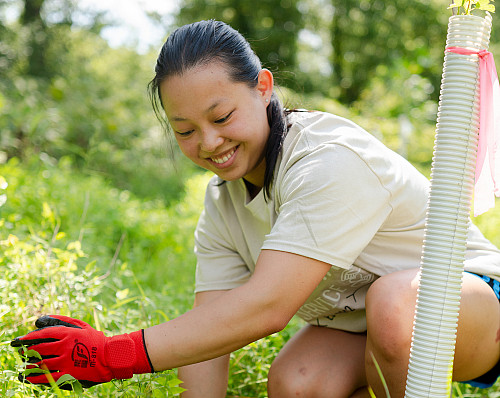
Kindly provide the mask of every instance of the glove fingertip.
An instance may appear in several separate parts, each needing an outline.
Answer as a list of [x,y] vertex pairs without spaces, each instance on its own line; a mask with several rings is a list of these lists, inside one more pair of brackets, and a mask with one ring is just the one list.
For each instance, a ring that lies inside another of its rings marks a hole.
[[[49,386],[50,384],[48,380],[44,375],[45,374],[39,373],[33,374],[29,376],[24,375],[23,373],[19,373],[18,376],[18,380],[21,382],[31,384],[44,385]],[[30,380],[31,379],[32,379],[36,377],[38,381]],[[44,376],[44,381],[40,380],[41,375],[43,378]]]
[[36,320],[35,325],[38,328],[43,328],[53,326],[62,326],[76,328],[82,328],[88,325],[83,322],[73,318],[59,315],[44,315]]
[[43,328],[49,326],[54,326],[58,324],[58,319],[50,315],[44,315],[40,317],[35,321],[35,326],[38,328]]

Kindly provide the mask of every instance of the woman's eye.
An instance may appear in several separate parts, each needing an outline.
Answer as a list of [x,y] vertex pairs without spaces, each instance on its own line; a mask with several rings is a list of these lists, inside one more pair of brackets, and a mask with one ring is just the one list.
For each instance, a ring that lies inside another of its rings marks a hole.
[[176,135],[177,134],[182,137],[186,137],[193,133],[194,130],[189,130],[191,131],[182,132],[176,131]]
[[225,122],[229,119],[233,112],[230,112],[229,114],[224,117],[219,119],[214,122],[217,124],[221,124]]

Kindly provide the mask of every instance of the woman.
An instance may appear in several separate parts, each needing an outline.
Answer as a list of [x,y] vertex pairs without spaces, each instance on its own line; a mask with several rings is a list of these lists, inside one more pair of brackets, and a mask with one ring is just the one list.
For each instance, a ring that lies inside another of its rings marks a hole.
[[[108,338],[81,321],[59,316],[41,317],[36,325],[39,329],[13,341],[14,346],[26,345],[38,351],[55,379],[68,372],[88,386],[141,373],[180,367],[179,374],[187,391],[183,397],[224,397],[227,386],[229,353],[249,343],[284,328],[295,313],[309,323],[288,342],[271,367],[268,384],[269,397],[367,397],[369,385],[381,397],[383,389],[372,358],[379,362],[393,398],[404,395],[429,183],[410,164],[350,121],[320,112],[284,111],[273,89],[273,73],[263,68],[243,36],[222,22],[204,21],[179,28],[167,39],[158,58],[155,77],[150,84],[154,108],[162,121],[171,127],[181,151],[196,164],[216,174],[207,187],[205,206],[196,231],[196,293],[194,309],[176,319],[127,335]],[[473,225],[470,230],[466,266],[464,277],[453,379],[492,385],[498,375],[500,306],[496,291],[500,277],[500,253]],[[25,377],[32,383],[47,383],[46,375]]]

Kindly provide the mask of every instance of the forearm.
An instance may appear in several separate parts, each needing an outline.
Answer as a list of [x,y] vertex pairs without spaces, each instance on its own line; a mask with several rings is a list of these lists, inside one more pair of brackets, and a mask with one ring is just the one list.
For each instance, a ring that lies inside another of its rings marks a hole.
[[211,397],[215,398],[219,397],[222,398],[226,396],[228,379],[229,359],[230,355],[226,355],[207,361],[179,368],[178,373],[179,379],[183,381],[181,386],[187,390],[181,396],[184,398],[198,398]]
[[279,251],[263,250],[260,255],[252,278],[244,285],[224,293],[208,303],[201,305],[173,320],[145,330],[145,340],[150,359],[155,370],[169,369],[204,361],[225,355],[261,338],[282,329],[305,301],[329,269],[330,265],[316,260]]
[[228,292],[207,304],[199,306],[175,319],[149,328],[145,330],[145,337],[147,349],[155,371],[174,368],[204,361],[225,355],[278,330],[285,326],[287,321],[293,315],[293,311],[284,322],[277,315],[272,300],[267,300],[265,290],[260,294],[256,294],[255,289],[250,283]]

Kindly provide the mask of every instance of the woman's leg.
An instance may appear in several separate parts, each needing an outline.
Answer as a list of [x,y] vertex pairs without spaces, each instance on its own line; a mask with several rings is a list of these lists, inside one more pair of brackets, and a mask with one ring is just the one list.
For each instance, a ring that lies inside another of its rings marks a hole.
[[[410,349],[413,319],[418,283],[418,270],[406,270],[387,275],[378,279],[369,289],[366,300],[367,322],[366,371],[368,382],[378,397],[385,397],[382,386],[371,356],[373,354],[381,368],[392,398],[403,397],[405,388]],[[460,313],[458,325],[453,374],[453,379],[460,381],[473,379],[485,373],[495,365],[500,356],[500,343],[498,337],[500,322],[500,305],[492,289],[483,281],[477,277],[466,273],[463,281]]]
[[364,355],[366,340],[365,334],[355,334],[327,328],[308,325],[300,331],[287,343],[273,363],[269,372],[268,385],[269,398],[292,397],[326,397],[331,398],[338,397],[347,398],[352,396],[359,398],[369,395],[362,390],[366,383],[364,368]]

